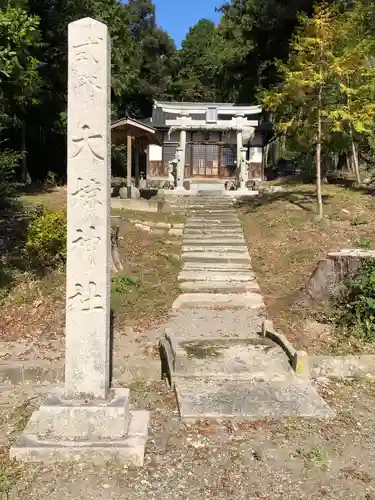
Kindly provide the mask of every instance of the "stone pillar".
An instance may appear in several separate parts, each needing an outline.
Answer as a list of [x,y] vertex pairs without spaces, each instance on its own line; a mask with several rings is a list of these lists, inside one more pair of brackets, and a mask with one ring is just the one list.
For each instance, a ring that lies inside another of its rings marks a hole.
[[22,461],[43,462],[86,460],[102,463],[110,459],[117,459],[136,465],[142,465],[148,432],[149,412],[130,411],[130,390],[123,388],[109,388],[110,346],[110,120],[110,59],[109,38],[106,25],[89,18],[70,23],[68,33],[69,50],[68,85],[68,184],[67,197],[68,205],[66,311],[65,385],[54,390],[32,416],[24,431],[10,450],[10,456]]
[[140,149],[141,147],[139,142],[136,143],[135,154],[135,185],[138,189],[139,188],[140,172]]
[[246,189],[246,184],[248,180],[248,165],[246,159],[247,152],[247,148],[242,147],[240,153],[240,189]]
[[176,157],[177,161],[176,174],[177,177],[176,182],[176,187],[179,189],[183,189],[184,175],[184,162],[183,160],[185,152],[184,148],[178,147],[176,151]]
[[132,145],[133,143],[131,135],[127,135],[127,198],[131,200],[132,184]]
[[243,147],[243,140],[242,129],[241,129],[237,131],[237,166],[239,169],[241,162],[241,150]]
[[183,188],[184,178],[185,167],[186,147],[186,130],[182,129],[181,128],[180,135],[180,142],[178,150],[178,156],[179,160],[178,164],[177,181],[177,187],[179,188]]
[[243,146],[243,135],[242,131],[243,127],[244,115],[240,113],[238,113],[235,115],[237,126],[237,167],[240,168],[241,156],[241,149]]
[[74,398],[82,394],[95,398],[105,398],[109,385],[110,271],[110,68],[109,39],[106,26],[95,21],[83,20],[69,24],[68,117],[68,158],[67,217],[68,223],[67,246],[66,321],[65,396]]

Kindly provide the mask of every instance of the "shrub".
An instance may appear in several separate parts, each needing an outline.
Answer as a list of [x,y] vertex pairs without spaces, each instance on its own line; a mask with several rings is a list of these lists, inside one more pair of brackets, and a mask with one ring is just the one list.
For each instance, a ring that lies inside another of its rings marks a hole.
[[138,288],[140,285],[140,278],[136,276],[116,276],[111,279],[112,285],[112,289],[116,292],[122,294],[127,293],[130,289],[135,288],[133,287]]
[[345,290],[336,302],[336,306],[335,321],[344,331],[368,341],[375,341],[375,261],[363,266],[357,276],[348,282]]
[[4,149],[6,150],[0,151],[0,206],[4,206],[9,200],[15,196],[16,192],[15,186],[16,187],[14,178],[15,176],[15,171],[17,163],[22,156],[21,154],[8,149]]
[[48,171],[46,177],[44,181],[44,186],[47,188],[53,188],[57,187],[58,183],[58,178],[56,173],[51,171]]
[[65,262],[66,258],[67,224],[66,211],[51,211],[43,207],[38,207],[31,216],[27,234],[26,250],[32,265],[47,267],[55,266]]

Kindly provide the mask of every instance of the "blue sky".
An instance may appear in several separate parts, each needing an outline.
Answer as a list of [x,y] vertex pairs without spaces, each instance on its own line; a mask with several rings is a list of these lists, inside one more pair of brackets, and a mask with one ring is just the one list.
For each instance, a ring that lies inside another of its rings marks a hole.
[[215,11],[215,7],[219,7],[225,2],[222,0],[153,0],[156,6],[157,22],[175,41],[178,48],[184,38],[190,27],[194,25],[199,19],[204,18],[210,19],[217,22],[220,16]]

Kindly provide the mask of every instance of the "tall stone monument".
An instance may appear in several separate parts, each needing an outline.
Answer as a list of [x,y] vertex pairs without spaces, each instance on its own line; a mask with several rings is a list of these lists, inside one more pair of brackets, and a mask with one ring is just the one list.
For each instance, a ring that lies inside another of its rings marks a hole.
[[129,390],[110,388],[110,147],[110,41],[106,25],[86,17],[69,25],[68,110],[68,209],[66,311],[65,385],[56,389],[32,416],[24,432],[11,449],[11,457],[26,461],[57,461],[87,458],[91,461],[102,461],[112,457],[141,466],[148,432],[149,413],[145,411],[129,411]]

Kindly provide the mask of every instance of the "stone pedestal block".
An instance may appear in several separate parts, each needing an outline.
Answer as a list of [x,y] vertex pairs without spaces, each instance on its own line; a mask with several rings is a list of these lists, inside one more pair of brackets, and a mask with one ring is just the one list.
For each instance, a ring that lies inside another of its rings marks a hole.
[[107,401],[91,400],[64,400],[64,388],[59,388],[47,398],[38,411],[33,414],[25,430],[12,447],[10,453],[11,458],[29,462],[44,462],[67,461],[81,459],[88,459],[95,462],[116,458],[127,463],[142,466],[145,447],[148,435],[149,411],[137,411],[133,412],[129,410],[129,389],[110,389]]

